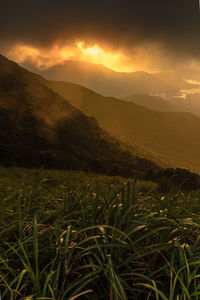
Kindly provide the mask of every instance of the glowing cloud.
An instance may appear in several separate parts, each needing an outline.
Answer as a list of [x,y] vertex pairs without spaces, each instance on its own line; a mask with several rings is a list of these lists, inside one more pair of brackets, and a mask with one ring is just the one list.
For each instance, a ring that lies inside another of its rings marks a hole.
[[12,59],[20,63],[27,61],[31,61],[36,67],[40,69],[44,69],[48,68],[57,64],[64,63],[65,60],[76,60],[94,63],[103,65],[107,67],[116,71],[126,72],[130,72],[134,71],[134,67],[131,62],[131,59],[123,54],[121,51],[116,51],[116,52],[103,49],[103,48],[96,44],[88,47],[84,41],[79,41],[69,45],[65,46],[55,45],[49,49],[39,48],[27,45],[16,45],[9,51],[8,56]]
[[118,51],[118,52],[105,51],[104,49],[97,45],[95,45],[87,47],[84,42],[80,42],[76,43],[77,47],[80,51],[80,56],[81,60],[94,63],[101,64],[116,71],[129,72],[133,71],[134,67],[130,65],[130,58],[127,57],[122,53]]

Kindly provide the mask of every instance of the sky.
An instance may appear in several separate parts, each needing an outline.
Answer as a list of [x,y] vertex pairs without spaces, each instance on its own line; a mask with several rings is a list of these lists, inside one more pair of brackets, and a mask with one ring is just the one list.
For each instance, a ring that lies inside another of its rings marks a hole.
[[199,0],[80,0],[7,0],[0,3],[0,53],[25,65],[31,62],[36,68],[44,69],[61,63],[65,60],[78,60],[101,64],[114,70],[129,72],[139,70],[154,72],[162,70],[168,70],[185,67],[200,68],[200,19]]

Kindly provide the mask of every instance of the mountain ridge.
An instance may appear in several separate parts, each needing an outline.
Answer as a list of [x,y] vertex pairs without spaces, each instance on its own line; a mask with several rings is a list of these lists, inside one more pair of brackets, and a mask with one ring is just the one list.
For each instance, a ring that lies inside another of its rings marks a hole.
[[89,117],[73,106],[64,98],[44,84],[45,80],[40,76],[30,72],[22,68],[18,65],[2,56],[0,56],[0,155],[0,160],[1,164],[34,167],[61,168],[88,170],[102,173],[127,176],[133,176],[134,172],[143,172],[145,167],[150,168],[157,167],[153,163],[135,156],[128,150],[127,146],[120,143],[116,138],[112,137],[104,130],[100,128],[97,122],[93,117]]
[[143,93],[147,94],[164,93],[169,97],[175,96],[181,89],[191,89],[196,87],[198,85],[190,84],[181,79],[176,79],[176,85],[173,80],[170,80],[170,76],[163,78],[157,74],[144,72],[145,71],[138,71],[129,73],[121,72],[117,72],[98,64],[79,61],[70,61],[70,60],[49,68],[40,70],[27,62],[26,64],[28,68],[50,80],[72,82],[79,84],[95,91],[105,96],[111,96],[119,98],[127,97],[133,94]]
[[152,154],[152,157],[157,157],[166,166],[187,168],[196,172],[200,172],[200,162],[199,158],[200,148],[200,118],[191,113],[185,112],[157,112],[129,102],[111,97],[105,97],[85,88],[75,84],[60,82],[46,81],[46,84],[55,90],[89,116],[94,116],[103,128],[113,135],[128,143],[132,143],[137,147],[143,149]]

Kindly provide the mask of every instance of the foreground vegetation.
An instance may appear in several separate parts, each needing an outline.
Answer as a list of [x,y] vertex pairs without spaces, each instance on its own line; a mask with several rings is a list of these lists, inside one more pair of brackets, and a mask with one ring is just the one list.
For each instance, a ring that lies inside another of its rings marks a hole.
[[184,299],[200,299],[200,252],[199,248],[200,238],[199,232],[200,226],[200,192],[183,193],[176,191],[171,194],[158,192],[156,184],[149,182],[128,181],[119,177],[111,177],[73,172],[15,169],[8,169],[0,168],[0,290],[2,299],[50,299],[54,300],[75,299],[161,299],[165,300]]

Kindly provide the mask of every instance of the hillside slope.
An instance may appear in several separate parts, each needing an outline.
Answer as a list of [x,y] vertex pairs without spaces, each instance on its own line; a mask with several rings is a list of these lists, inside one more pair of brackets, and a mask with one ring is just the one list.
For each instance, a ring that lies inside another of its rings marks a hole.
[[0,55],[0,163],[7,165],[16,165],[30,167],[67,168],[88,170],[110,174],[119,174],[129,176],[133,174],[137,170],[144,169],[144,166],[154,167],[153,163],[138,158],[129,153],[125,145],[121,145],[117,139],[113,138],[107,133],[99,127],[95,119],[91,117],[87,117],[84,113],[73,107],[68,101],[46,86],[41,81],[41,77],[25,70],[15,63],[6,59],[6,58]]
[[95,117],[103,128],[122,140],[133,144],[152,153],[152,158],[157,157],[165,166],[182,167],[200,172],[200,160],[199,156],[200,150],[200,118],[190,113],[168,112],[159,112],[147,109],[133,103],[109,97],[104,97],[90,90],[75,84],[60,82],[47,81],[46,84],[55,90],[74,105],[88,115]]
[[200,117],[200,105],[196,105],[191,103],[187,103],[184,99],[177,97],[170,98],[170,100],[166,100],[156,96],[152,96],[140,94],[138,94],[122,99],[128,101],[129,101],[149,109],[162,112],[186,112],[191,113],[199,117]]
[[141,106],[145,107],[152,110],[163,112],[187,112],[187,108],[184,106],[180,104],[174,103],[171,101],[166,100],[161,98],[161,97],[156,96],[152,96],[141,94],[135,94],[135,95],[125,98],[126,101],[129,101]]

